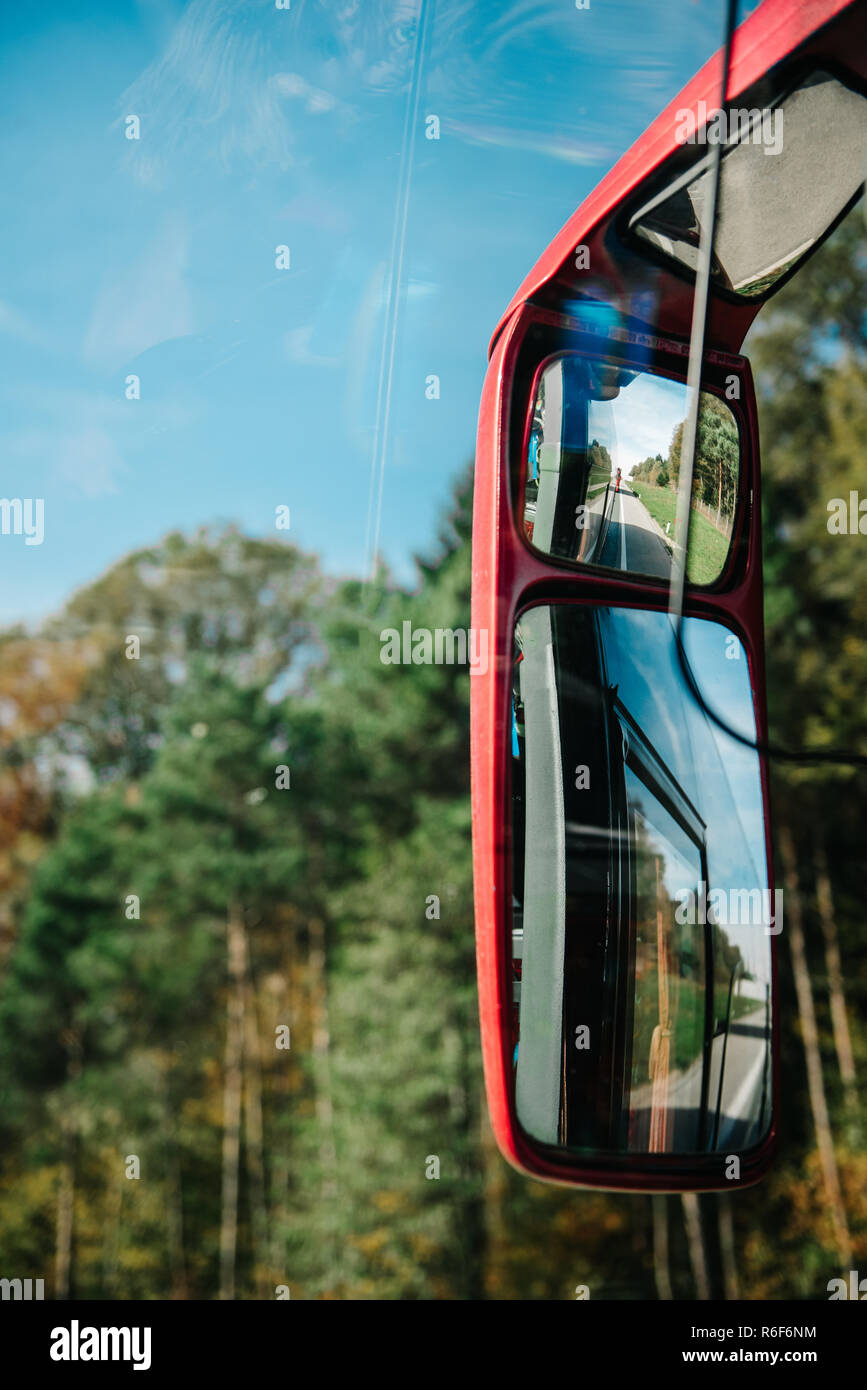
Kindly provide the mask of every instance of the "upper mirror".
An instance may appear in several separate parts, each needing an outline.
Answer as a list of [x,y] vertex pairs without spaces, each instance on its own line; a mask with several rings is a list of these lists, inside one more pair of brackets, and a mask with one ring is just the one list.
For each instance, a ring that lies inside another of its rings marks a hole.
[[[568,353],[550,360],[540,376],[532,417],[525,476],[522,525],[532,546],[550,557],[668,580],[671,573],[682,434],[687,411],[686,384],[646,370]],[[701,400],[686,573],[690,583],[712,584],[722,572],[729,552],[740,479],[741,456],[737,420],[723,398],[703,391]]]
[[[744,108],[710,113],[708,124],[698,127],[693,112],[685,112],[680,137],[684,143],[724,144],[714,242],[713,281],[723,289],[747,298],[761,298],[810,251],[851,202],[865,179],[864,150],[867,143],[867,100],[824,71],[812,74],[777,107],[764,110]],[[647,244],[695,272],[699,241],[706,215],[712,175],[709,156],[668,185],[633,216],[630,227]]]

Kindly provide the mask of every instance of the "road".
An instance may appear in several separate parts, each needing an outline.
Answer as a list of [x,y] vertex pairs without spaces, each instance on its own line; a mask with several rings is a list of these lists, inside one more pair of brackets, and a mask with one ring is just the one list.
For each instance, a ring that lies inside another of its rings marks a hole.
[[[716,1149],[733,1148],[754,1142],[757,1136],[753,1133],[760,1108],[768,1044],[766,1012],[763,1005],[731,1022],[725,1052],[725,1070]],[[700,1056],[683,1071],[672,1070],[669,1075],[666,1094],[670,1117],[672,1149],[689,1150],[694,1142],[699,1119],[703,1063]],[[631,1089],[629,1104],[644,1143],[649,1127],[653,1088],[652,1082],[645,1082]],[[708,1101],[709,1121],[712,1125],[716,1111],[720,1065],[723,1053],[724,1035],[716,1035],[713,1044]]]
[[594,562],[605,566],[668,579],[671,567],[671,554],[663,538],[662,530],[636,495],[621,482],[612,503],[612,517],[607,537],[601,553],[594,558]]

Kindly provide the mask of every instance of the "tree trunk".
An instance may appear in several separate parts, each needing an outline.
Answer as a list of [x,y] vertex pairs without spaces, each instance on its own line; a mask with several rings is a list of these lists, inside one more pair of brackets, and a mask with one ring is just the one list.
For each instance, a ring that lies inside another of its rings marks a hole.
[[673,1297],[670,1273],[668,1227],[668,1200],[666,1194],[658,1194],[651,1197],[653,1224],[653,1250],[654,1278],[658,1299],[662,1301],[671,1301]]
[[62,1154],[57,1206],[54,1298],[58,1300],[69,1299],[70,1288],[74,1198],[75,1194],[75,1155],[76,1139],[73,1122],[67,1114],[62,1121]]
[[107,1299],[115,1299],[120,1296],[116,1288],[120,1249],[125,1187],[127,1180],[121,1170],[120,1156],[116,1150],[112,1149],[110,1160],[109,1183],[107,1197],[107,1211],[103,1229],[107,1233],[104,1237],[102,1271],[103,1297]]
[[816,1134],[826,1198],[831,1215],[838,1255],[843,1269],[850,1268],[852,1253],[851,1241],[834,1150],[824,1085],[819,1040],[806,955],[795,849],[789,826],[782,821],[778,828],[778,839],[783,863],[786,898],[786,924],[790,946],[801,1030],[806,1059],[809,1096]]
[[334,1138],[333,1113],[330,1079],[330,1033],[328,1012],[324,923],[319,917],[309,922],[309,954],[308,959],[310,988],[313,1005],[313,1049],[316,1095],[316,1110],[319,1132],[319,1153],[323,1200],[332,1200],[336,1195],[336,1150]]
[[697,1193],[682,1193],[682,1202],[691,1266],[698,1300],[707,1301],[710,1297],[710,1285],[702,1232],[700,1214]]
[[289,1023],[294,1038],[301,994],[298,982],[299,976],[296,930],[294,920],[287,934],[286,954],[282,963],[282,973],[269,977],[266,987],[268,997],[267,1014],[271,1025],[269,1029],[270,1085],[278,1119],[272,1139],[269,1170],[270,1265],[277,1283],[289,1283],[285,1268],[285,1235],[289,1221],[289,1190],[291,1129],[289,1120],[292,1102],[291,1075],[291,1051],[276,1051],[274,1022]]
[[817,899],[825,944],[825,953],[829,984],[830,1004],[834,1038],[846,1106],[851,1116],[858,1116],[858,1102],[855,1065],[847,1014],[840,953],[831,886],[824,844],[818,839],[815,851],[816,885]]
[[458,1206],[459,1237],[462,1245],[463,1297],[471,1302],[484,1300],[484,1279],[487,1237],[483,1196],[484,1170],[482,1155],[476,1142],[477,1120],[473,1082],[472,1055],[468,1046],[474,1021],[462,1014],[455,1031],[459,1061],[459,1081],[455,1097],[458,1142],[464,1150],[464,1195]]
[[495,1299],[510,1299],[512,1295],[512,1274],[506,1255],[509,1244],[509,1224],[506,1214],[508,1196],[507,1187],[507,1168],[503,1162],[493,1134],[486,1104],[483,1099],[477,1107],[478,1127],[478,1147],[483,1170],[483,1195],[486,1257],[483,1269],[485,1297]]
[[171,1299],[176,1300],[186,1300],[189,1292],[188,1288],[185,1259],[183,1220],[183,1202],[181,1181],[174,1136],[170,1141],[170,1151],[167,1161],[168,1181],[167,1204],[167,1227],[169,1258],[172,1280]]
[[737,1269],[736,1250],[731,1198],[729,1193],[717,1193],[717,1202],[719,1237],[725,1296],[726,1301],[735,1301],[741,1298]]
[[260,1298],[267,1298],[269,1252],[268,1247],[268,1217],[266,1200],[263,1146],[261,1053],[257,1010],[246,930],[242,920],[241,926],[244,948],[244,1084],[245,1150],[250,1183],[251,1221],[253,1238],[254,1274],[257,1293]]
[[339,1284],[341,1277],[340,1249],[336,1231],[337,1165],[330,1074],[330,1037],[327,988],[324,921],[315,916],[308,924],[309,937],[308,976],[312,1008],[315,1105],[319,1143],[319,1169],[321,1176],[320,1200],[323,1204],[323,1226],[326,1232],[324,1276],[334,1284]]
[[220,1252],[220,1300],[233,1300],[235,1295],[235,1265],[237,1240],[243,1048],[244,1032],[244,954],[245,940],[241,910],[238,904],[229,905],[227,917],[227,951],[228,983],[224,1076],[224,1101]]
[[172,1283],[171,1296],[172,1300],[185,1300],[189,1294],[185,1258],[183,1218],[183,1197],[174,1114],[169,1076],[160,1070],[160,1094],[162,1111],[163,1147],[166,1172],[166,1196],[167,1246]]
[[72,1087],[72,1096],[65,1101],[60,1124],[61,1132],[61,1166],[57,1205],[54,1298],[62,1300],[69,1298],[71,1283],[77,1144],[77,1113],[78,1097],[74,1086],[81,1074],[81,1043],[77,1034],[71,1028],[63,1034],[62,1040],[67,1051],[67,1078]]

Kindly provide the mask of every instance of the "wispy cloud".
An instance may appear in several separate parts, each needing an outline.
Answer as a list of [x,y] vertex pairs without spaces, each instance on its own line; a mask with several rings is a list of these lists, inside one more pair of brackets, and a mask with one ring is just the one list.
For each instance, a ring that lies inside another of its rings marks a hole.
[[83,343],[83,357],[89,365],[111,367],[127,362],[154,345],[193,333],[193,310],[186,275],[189,251],[189,236],[183,224],[174,220],[165,222],[138,259],[129,261],[121,270],[109,271],[97,296]]
[[128,470],[117,443],[108,429],[96,422],[79,426],[66,421],[61,424],[21,429],[7,434],[0,443],[9,468],[24,464],[34,477],[39,479],[39,485],[49,496],[53,485],[61,481],[90,499],[117,493],[121,476]]
[[70,483],[87,497],[94,498],[117,492],[119,475],[126,471],[127,466],[113,437],[104,428],[94,426],[61,439],[57,463],[57,474],[63,481]]
[[619,149],[613,139],[608,141],[594,141],[573,138],[554,130],[534,129],[527,126],[516,128],[501,122],[482,123],[465,121],[443,120],[443,130],[460,138],[471,144],[481,146],[494,146],[540,154],[572,164],[590,166],[612,160]]
[[[275,163],[284,169],[292,164],[291,135],[285,111],[285,95],[271,79],[268,53],[280,32],[263,30],[262,16],[268,12],[246,0],[192,0],[173,30],[163,53],[149,65],[121,96],[118,123],[129,113],[141,117],[143,149],[129,148],[128,159],[133,176],[143,183],[157,183],[166,176],[172,159],[182,153],[185,159],[194,151],[206,159],[227,163],[236,156],[255,162]],[[292,20],[274,7],[267,18],[276,26]]]
[[131,470],[130,460],[140,448],[143,434],[188,427],[195,410],[188,404],[164,402],[149,428],[142,428],[150,413],[145,402],[130,403],[123,397],[85,389],[48,390],[35,384],[15,388],[16,406],[32,421],[0,435],[0,449],[10,477],[26,475],[48,495],[61,483],[65,492],[77,493],[91,499],[118,494]]
[[314,331],[314,325],[310,324],[306,326],[290,330],[284,335],[283,342],[287,358],[293,365],[335,367],[340,365],[341,357],[322,355],[311,349],[311,341]]
[[50,337],[46,334],[25,315],[6,302],[0,300],[0,334],[5,334],[19,341],[35,346],[43,347],[53,345]]
[[276,73],[270,80],[275,90],[280,94],[289,98],[295,98],[302,102],[307,113],[315,115],[331,112],[341,105],[333,94],[321,88],[315,87],[298,74],[288,73]]

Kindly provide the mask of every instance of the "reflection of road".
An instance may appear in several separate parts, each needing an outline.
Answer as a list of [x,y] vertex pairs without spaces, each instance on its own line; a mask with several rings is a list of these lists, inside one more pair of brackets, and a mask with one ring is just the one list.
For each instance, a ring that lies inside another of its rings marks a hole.
[[[676,1111],[694,1117],[693,1127],[696,1123],[700,1106],[703,1063],[700,1055],[685,1071],[673,1070],[669,1072],[666,1088],[666,1103],[672,1119],[676,1119]],[[634,1112],[649,1111],[652,1101],[653,1083],[648,1081],[639,1086],[633,1086],[630,1093],[630,1109]],[[684,1139],[675,1132],[675,1148],[678,1140]],[[687,1144],[694,1139],[694,1134],[690,1133]]]
[[[759,1111],[767,1050],[766,1013],[763,1006],[744,1015],[730,1023],[725,1063],[718,1144],[722,1145],[731,1140],[738,1127],[755,1120]],[[712,1076],[712,1085],[718,1085],[718,1070],[715,1066]]]
[[622,485],[613,499],[612,517],[607,537],[601,553],[595,557],[595,562],[607,566],[667,579],[671,566],[670,552],[665,543],[661,529],[637,496]]
[[[717,1148],[744,1143],[759,1115],[768,1044],[765,1010],[763,1006],[731,1022],[728,1030]],[[670,1114],[672,1150],[689,1149],[694,1141],[698,1123],[701,1097],[702,1061],[700,1056],[684,1070],[670,1072],[666,1089],[667,1105]],[[725,1038],[722,1034],[715,1036],[712,1048],[708,1099],[709,1121],[712,1128],[717,1106],[720,1066]],[[634,1115],[644,1112],[648,1122],[653,1090],[651,1081],[631,1089],[629,1104]]]

